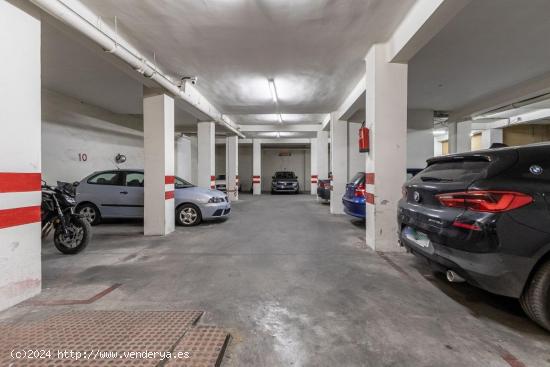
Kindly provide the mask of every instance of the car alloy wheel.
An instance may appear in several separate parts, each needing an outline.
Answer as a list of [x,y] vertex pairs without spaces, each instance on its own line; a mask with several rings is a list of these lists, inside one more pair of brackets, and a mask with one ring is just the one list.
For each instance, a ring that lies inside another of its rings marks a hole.
[[83,218],[87,220],[90,224],[95,223],[97,218],[97,212],[95,208],[91,206],[87,205],[86,205],[79,210],[79,214],[83,216]]
[[194,225],[198,218],[198,214],[195,208],[191,207],[187,207],[180,211],[180,221],[185,225]]

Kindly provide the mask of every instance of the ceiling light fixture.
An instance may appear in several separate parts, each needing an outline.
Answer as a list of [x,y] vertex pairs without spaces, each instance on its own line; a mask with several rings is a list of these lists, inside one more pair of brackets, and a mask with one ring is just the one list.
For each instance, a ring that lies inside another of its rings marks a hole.
[[275,104],[278,104],[278,97],[274,81],[273,79],[268,79],[269,86],[271,93],[272,99]]
[[279,131],[277,131],[276,136],[277,138],[281,138],[279,137],[281,136]]

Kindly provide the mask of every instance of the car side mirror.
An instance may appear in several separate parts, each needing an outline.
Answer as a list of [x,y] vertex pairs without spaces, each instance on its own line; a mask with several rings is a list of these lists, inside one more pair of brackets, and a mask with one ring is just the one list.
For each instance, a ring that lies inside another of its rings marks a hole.
[[76,181],[75,182],[74,181],[72,185],[75,187],[77,187],[78,186],[80,182]]

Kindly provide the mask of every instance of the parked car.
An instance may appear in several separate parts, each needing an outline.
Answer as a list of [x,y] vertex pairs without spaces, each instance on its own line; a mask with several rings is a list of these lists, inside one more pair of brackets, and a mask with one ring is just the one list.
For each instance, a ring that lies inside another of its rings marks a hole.
[[358,172],[350,181],[346,186],[346,190],[342,200],[344,207],[344,212],[349,215],[358,218],[366,218],[366,202],[365,195],[366,191],[365,184],[365,172]]
[[226,184],[226,175],[217,175],[215,181],[215,188],[220,191],[225,192],[226,192],[227,189]]
[[425,169],[403,186],[403,199],[399,202],[398,217],[400,243],[413,253],[427,259],[435,269],[445,272],[449,281],[466,281],[475,286],[496,294],[518,298],[527,315],[546,329],[550,330],[550,196],[550,143],[519,147],[501,148],[432,158]]
[[298,178],[294,172],[288,171],[280,171],[275,173],[272,177],[271,194],[284,192],[285,193],[290,193],[299,194],[299,187]]
[[[108,170],[94,173],[83,179],[76,188],[76,198],[77,204],[76,211],[87,218],[92,225],[99,224],[103,218],[143,218],[144,196],[144,170]],[[199,224],[203,220],[207,220],[228,217],[231,210],[230,202],[225,194],[221,191],[202,188],[197,187],[176,176],[174,187],[175,212],[176,224],[184,226],[191,226]]]
[[333,174],[329,173],[329,178],[326,179],[322,179],[318,181],[317,190],[317,196],[321,199],[326,201],[330,201],[331,182],[331,178],[330,178]]

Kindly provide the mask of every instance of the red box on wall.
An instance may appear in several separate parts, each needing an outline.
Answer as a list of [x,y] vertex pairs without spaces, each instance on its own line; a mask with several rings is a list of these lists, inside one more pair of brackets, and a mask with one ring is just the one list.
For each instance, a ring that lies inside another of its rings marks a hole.
[[369,134],[369,129],[363,124],[359,130],[359,151],[362,153],[368,153],[370,149]]

